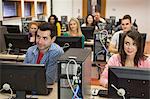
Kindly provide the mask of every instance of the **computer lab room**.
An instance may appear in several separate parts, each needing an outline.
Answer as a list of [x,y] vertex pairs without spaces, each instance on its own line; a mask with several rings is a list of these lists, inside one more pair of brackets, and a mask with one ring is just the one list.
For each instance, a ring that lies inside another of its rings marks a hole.
[[0,99],[109,99],[150,99],[150,27],[149,29],[150,21],[150,0],[0,0]]

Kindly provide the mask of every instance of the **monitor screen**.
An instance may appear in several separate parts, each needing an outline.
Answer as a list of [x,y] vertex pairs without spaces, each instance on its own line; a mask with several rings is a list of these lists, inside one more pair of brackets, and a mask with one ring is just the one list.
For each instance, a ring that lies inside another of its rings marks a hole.
[[[150,99],[150,94],[149,96],[150,90],[150,69],[133,68],[129,67],[109,67],[108,74],[108,93],[109,97],[114,98],[118,98],[127,99],[132,98],[136,99],[134,98],[143,99]],[[119,96],[116,89],[115,88],[115,87],[119,90],[121,91],[121,96]],[[125,90],[125,95],[123,95],[124,93]]]
[[93,26],[89,26],[87,27],[81,27],[81,30],[84,36],[85,36],[85,40],[92,39],[94,38],[94,33],[95,27]]
[[64,48],[64,51],[68,50],[70,48],[82,48],[82,37],[70,37],[62,36],[58,36],[56,39],[55,43],[56,43],[60,46]]
[[7,32],[10,33],[20,33],[20,30],[19,25],[2,25],[7,27]]
[[26,34],[13,34],[15,33],[11,34],[7,33],[9,34],[4,34],[4,36],[6,44],[6,48],[9,48],[11,43],[11,46],[12,44],[11,49],[20,49],[18,50],[24,49],[28,49],[28,47],[29,47],[33,44],[31,43],[30,43],[28,39],[28,35]]
[[[50,93],[49,92],[47,88],[46,77],[45,71],[45,67],[44,64],[30,64],[16,63],[0,62],[0,85],[1,89],[2,87],[5,83],[9,84],[11,88],[16,94],[17,96],[17,93],[22,92],[20,91],[24,92],[24,96],[26,94],[42,95],[46,95]],[[18,98],[16,99],[24,99],[26,98]]]

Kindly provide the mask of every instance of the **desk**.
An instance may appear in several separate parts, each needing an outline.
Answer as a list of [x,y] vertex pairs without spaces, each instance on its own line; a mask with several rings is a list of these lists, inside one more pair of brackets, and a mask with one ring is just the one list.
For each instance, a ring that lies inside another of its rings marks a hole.
[[18,55],[4,54],[0,53],[0,60],[4,60],[8,61],[6,60],[10,61],[8,60],[15,61],[23,61],[25,57],[25,53],[24,55]]

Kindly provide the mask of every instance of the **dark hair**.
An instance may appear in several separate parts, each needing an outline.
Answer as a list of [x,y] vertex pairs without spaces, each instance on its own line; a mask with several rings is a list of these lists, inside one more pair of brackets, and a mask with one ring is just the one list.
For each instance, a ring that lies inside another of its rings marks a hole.
[[55,34],[57,33],[53,32],[53,28],[50,26],[48,22],[43,22],[45,23],[41,23],[39,26],[39,30],[44,31],[50,30],[51,34],[50,33],[51,38],[52,38],[57,35]]
[[119,51],[121,58],[121,63],[124,67],[125,65],[126,56],[127,56],[124,50],[124,40],[126,36],[130,37],[131,38],[135,41],[137,47],[137,51],[135,56],[134,59],[134,65],[137,66],[138,66],[138,62],[140,59],[144,59],[144,53],[143,55],[144,49],[144,45],[143,47],[144,42],[142,37],[140,33],[138,31],[134,30],[131,30],[126,33],[123,33],[122,36],[121,41],[121,45],[118,46],[121,46],[119,50]]
[[130,15],[124,15],[122,19],[122,20],[129,19],[131,24],[132,22],[132,20]]
[[94,16],[92,14],[88,14],[88,16],[86,18],[86,26],[88,24],[87,20],[89,16],[92,16],[93,21],[92,26],[95,26],[94,21]]
[[50,22],[50,18],[53,17],[54,17],[55,23],[54,21],[55,26],[58,21],[58,17],[57,19],[56,15],[52,15],[48,18],[48,22]]

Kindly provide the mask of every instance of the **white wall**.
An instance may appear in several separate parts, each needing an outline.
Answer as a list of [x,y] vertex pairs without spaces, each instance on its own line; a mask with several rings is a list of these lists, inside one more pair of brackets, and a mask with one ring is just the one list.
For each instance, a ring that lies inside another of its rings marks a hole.
[[53,0],[53,14],[57,15],[57,16],[59,19],[60,21],[60,17],[63,16],[68,16],[68,20],[72,17],[78,17],[80,15],[82,18],[82,0]]
[[133,22],[134,20],[135,18],[138,25],[139,31],[144,33],[148,33],[149,34],[147,40],[150,40],[150,17],[149,19],[150,15],[150,0],[106,0],[106,17],[108,18],[110,16],[116,16],[118,20],[120,18],[121,18],[126,14],[127,14],[131,15],[132,19]]

